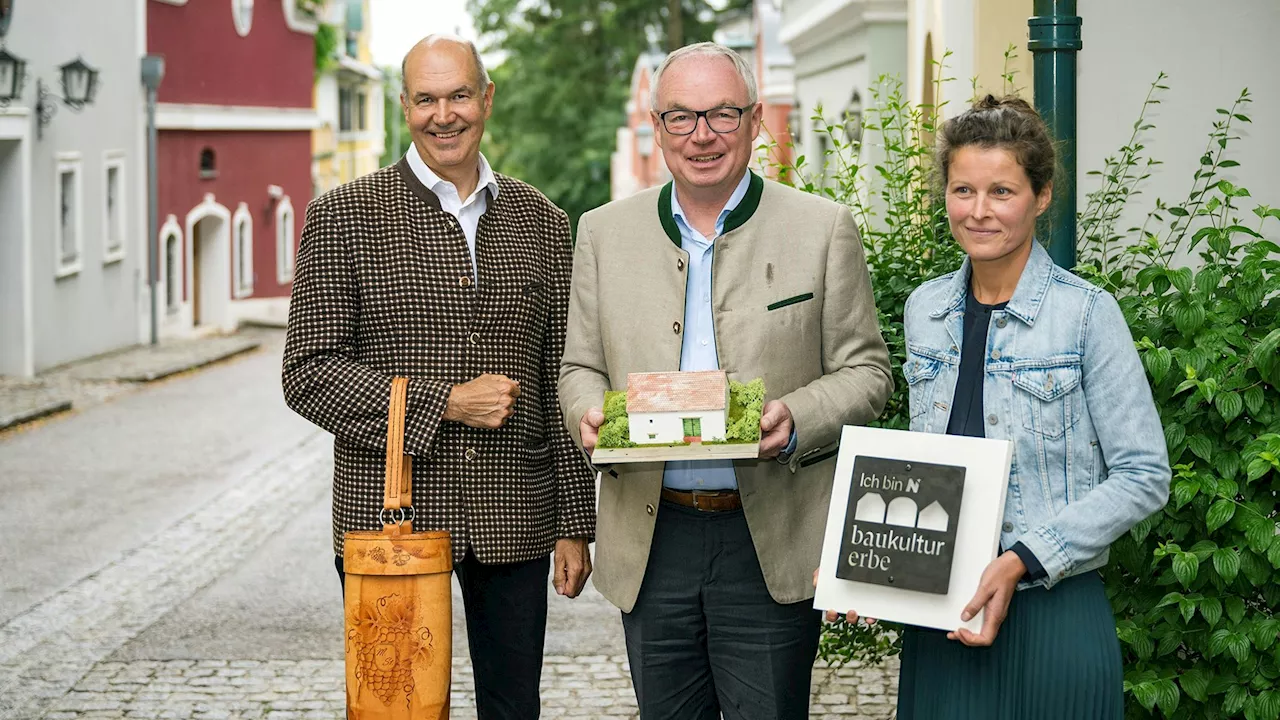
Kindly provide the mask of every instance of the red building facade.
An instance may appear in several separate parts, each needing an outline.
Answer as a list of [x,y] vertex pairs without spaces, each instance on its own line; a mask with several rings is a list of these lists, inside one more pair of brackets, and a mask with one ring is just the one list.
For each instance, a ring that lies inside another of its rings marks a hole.
[[147,0],[147,51],[165,57],[165,76],[158,93],[159,252],[159,300],[164,335],[181,335],[199,328],[230,329],[243,320],[277,321],[285,319],[303,210],[311,196],[311,131],[319,124],[312,105],[314,74],[314,24],[299,16],[295,0]]

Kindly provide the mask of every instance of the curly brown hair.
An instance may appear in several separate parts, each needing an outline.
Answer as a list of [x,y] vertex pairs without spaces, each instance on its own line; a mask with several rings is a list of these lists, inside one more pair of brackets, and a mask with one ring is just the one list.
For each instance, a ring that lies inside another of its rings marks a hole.
[[1017,96],[996,97],[989,94],[974,103],[970,109],[945,122],[937,136],[935,151],[935,168],[939,177],[941,189],[945,189],[948,181],[950,163],[954,153],[963,147],[976,146],[986,149],[997,148],[1009,151],[1026,173],[1037,196],[1055,179],[1057,165],[1055,142],[1045,123],[1033,107]]

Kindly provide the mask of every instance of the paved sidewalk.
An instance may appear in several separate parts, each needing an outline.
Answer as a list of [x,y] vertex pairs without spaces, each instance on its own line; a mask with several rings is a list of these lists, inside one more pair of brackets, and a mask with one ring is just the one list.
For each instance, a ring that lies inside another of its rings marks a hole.
[[281,334],[278,330],[255,328],[233,334],[163,341],[156,346],[140,345],[52,369],[29,380],[0,375],[0,432],[70,409],[81,410],[135,389],[138,385],[209,365],[256,349],[272,334]]
[[0,431],[71,409],[73,401],[70,394],[36,381],[5,381],[0,378]]
[[141,345],[68,366],[55,373],[71,379],[91,381],[148,382],[200,367],[258,348],[261,342],[250,336],[238,333],[227,335],[215,335],[204,337],[166,341],[155,346]]

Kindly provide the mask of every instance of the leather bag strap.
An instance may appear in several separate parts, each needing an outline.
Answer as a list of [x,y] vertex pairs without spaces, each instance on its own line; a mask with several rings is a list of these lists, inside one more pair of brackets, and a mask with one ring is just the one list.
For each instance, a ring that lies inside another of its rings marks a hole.
[[408,378],[397,377],[392,380],[388,414],[386,464],[384,486],[384,511],[382,515],[385,531],[393,534],[412,533],[412,515],[405,515],[405,508],[412,510],[412,458],[404,453],[404,436],[407,406]]

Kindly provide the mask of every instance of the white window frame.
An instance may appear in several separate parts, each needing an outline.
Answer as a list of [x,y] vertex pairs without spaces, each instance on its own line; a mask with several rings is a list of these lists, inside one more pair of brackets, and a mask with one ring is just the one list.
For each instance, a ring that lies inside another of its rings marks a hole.
[[[242,37],[248,36],[251,30],[253,23],[253,16],[256,9],[256,4],[255,0],[231,0],[231,5],[233,17],[233,21],[237,34]],[[242,23],[241,16],[241,8],[244,3],[248,3],[249,7],[249,18],[247,23]]]
[[[126,153],[121,149],[104,152],[103,187],[102,203],[103,213],[103,265],[122,261],[126,254],[127,207],[129,203],[126,197],[127,187],[125,164]],[[113,249],[110,245],[112,225],[108,200],[110,196],[110,178],[112,169],[117,170],[116,229],[120,244]]]
[[[233,298],[240,299],[253,295],[254,287],[253,246],[253,219],[246,203],[241,202],[233,215],[231,225]],[[242,222],[244,227],[243,244],[241,240],[241,231]],[[244,277],[242,270],[247,270],[248,278]],[[247,258],[241,258],[243,252],[247,252]]]
[[[54,175],[53,209],[54,227],[54,236],[53,250],[55,262],[55,278],[60,279],[79,273],[83,266],[84,236],[84,221],[83,165],[81,155],[78,151],[56,154],[56,171]],[[63,257],[62,188],[62,178],[67,171],[74,174],[73,184],[76,200],[71,221],[75,236],[75,255],[69,262]]]
[[[158,237],[159,242],[158,255],[159,259],[157,281],[163,285],[163,300],[166,311],[169,315],[175,315],[180,311],[184,301],[183,295],[184,281],[184,262],[183,231],[175,215],[170,214],[160,229]],[[172,238],[177,242],[177,252],[174,256],[177,261],[171,273],[168,249],[168,241]],[[170,287],[169,279],[171,275],[174,279],[176,287]],[[176,302],[168,302],[171,291]]]
[[315,20],[307,19],[305,15],[298,10],[297,4],[297,0],[282,0],[286,24],[292,31],[313,35],[318,31],[318,16]]
[[295,269],[294,265],[296,257],[296,215],[290,197],[286,195],[279,202],[276,209],[277,281],[283,285],[292,281]]

